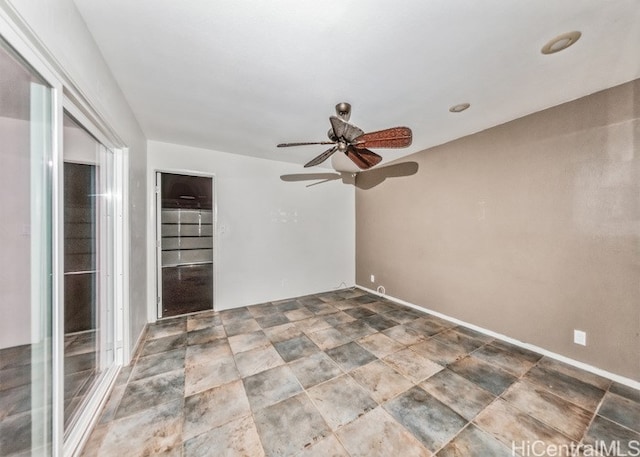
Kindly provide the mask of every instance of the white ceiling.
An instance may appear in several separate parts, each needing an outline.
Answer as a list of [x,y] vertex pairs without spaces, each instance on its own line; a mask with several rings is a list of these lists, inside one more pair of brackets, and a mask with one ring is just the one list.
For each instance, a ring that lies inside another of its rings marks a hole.
[[[636,0],[331,0],[257,0],[74,0],[149,139],[303,164],[324,150],[323,146],[277,149],[279,142],[325,140],[335,103],[346,101],[353,105],[351,122],[368,132],[402,124],[413,128],[414,144],[405,150],[378,150],[387,161],[640,77],[640,2]],[[572,48],[556,54],[544,56],[539,50],[551,38],[574,29],[582,32],[582,37]],[[447,108],[465,101],[473,106],[463,113],[451,114]]]

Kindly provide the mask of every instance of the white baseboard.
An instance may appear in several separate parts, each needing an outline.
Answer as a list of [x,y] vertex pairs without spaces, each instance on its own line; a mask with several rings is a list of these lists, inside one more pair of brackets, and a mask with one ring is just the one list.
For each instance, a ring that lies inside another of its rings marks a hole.
[[126,366],[132,363],[141,350],[149,328],[149,322],[143,328],[139,334],[138,337],[129,354],[125,354],[125,359],[123,362],[123,366]]
[[523,342],[507,336],[478,326],[444,314],[436,311],[425,308],[385,294],[372,290],[360,285],[355,286],[362,290],[424,313],[433,315],[456,324],[460,325],[506,342],[554,359],[565,363],[586,371],[603,377],[635,389],[640,390],[640,382],[599,368],[576,360],[531,344]]

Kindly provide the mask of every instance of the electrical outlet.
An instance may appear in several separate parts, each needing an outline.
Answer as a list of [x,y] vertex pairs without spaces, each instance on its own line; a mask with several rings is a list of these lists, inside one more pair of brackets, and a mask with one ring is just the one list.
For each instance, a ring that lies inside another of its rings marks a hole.
[[373,283],[375,282],[375,275],[371,274],[370,277],[370,282]]
[[581,330],[575,330],[574,328],[574,343],[579,345],[586,346],[586,332]]

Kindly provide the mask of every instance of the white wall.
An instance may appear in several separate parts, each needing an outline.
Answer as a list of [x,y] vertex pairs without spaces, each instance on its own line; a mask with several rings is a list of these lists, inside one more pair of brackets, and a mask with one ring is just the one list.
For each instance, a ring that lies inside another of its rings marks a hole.
[[0,138],[2,142],[2,167],[0,167],[0,203],[3,219],[0,229],[0,239],[2,239],[2,252],[0,264],[0,314],[3,324],[0,333],[0,349],[8,347],[31,343],[31,308],[30,289],[25,279],[30,277],[31,240],[30,235],[31,206],[30,193],[30,126],[29,121],[0,117]]
[[65,162],[100,165],[98,156],[100,144],[91,136],[79,127],[65,125],[63,134],[64,140],[64,149],[63,154]]
[[[304,182],[283,182],[280,175],[308,172],[300,166],[288,163],[240,156],[222,152],[151,141],[148,144],[148,183],[149,227],[155,227],[155,202],[154,187],[156,171],[190,172],[214,175],[218,219],[215,252],[216,289],[215,294],[215,309],[226,309],[354,285],[355,279],[355,194],[353,186],[344,184],[339,180],[307,188]],[[155,318],[155,246],[151,229],[147,253],[149,294],[149,319]]]
[[147,234],[146,221],[147,213],[145,188],[146,176],[146,139],[135,117],[72,0],[0,0],[0,8],[17,13],[60,65],[69,78],[90,102],[94,108],[123,141],[125,146],[129,148],[129,170],[128,185],[129,189],[130,257],[130,284],[129,288],[130,304],[130,338],[134,344],[146,322],[146,254]]

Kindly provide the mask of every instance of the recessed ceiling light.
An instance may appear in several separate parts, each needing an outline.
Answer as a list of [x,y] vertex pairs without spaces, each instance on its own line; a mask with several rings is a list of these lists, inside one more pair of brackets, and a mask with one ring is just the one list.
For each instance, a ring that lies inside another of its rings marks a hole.
[[542,47],[541,52],[546,55],[547,54],[552,54],[563,50],[573,45],[581,36],[581,32],[577,31],[572,31],[560,35],[554,38],[548,42]]
[[467,103],[461,103],[463,104],[458,104],[453,106],[449,108],[449,111],[453,113],[458,113],[463,111],[469,108],[471,104]]

